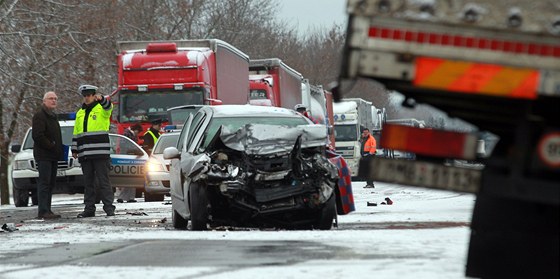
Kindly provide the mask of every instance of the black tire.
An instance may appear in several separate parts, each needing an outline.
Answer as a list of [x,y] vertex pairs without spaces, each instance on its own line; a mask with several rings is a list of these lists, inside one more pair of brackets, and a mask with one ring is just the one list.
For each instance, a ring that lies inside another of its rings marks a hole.
[[186,220],[179,214],[174,210],[172,210],[172,219],[173,227],[177,229],[184,229],[187,227],[188,221]]
[[314,227],[315,229],[324,230],[330,230],[332,227],[334,218],[336,217],[336,208],[335,195],[333,194],[325,204],[323,208],[318,215],[316,226]]
[[18,189],[14,187],[13,188],[13,195],[14,205],[17,207],[26,207],[28,206],[29,196],[29,191],[27,190]]
[[145,202],[162,201],[164,200],[164,195],[162,194],[150,194],[146,192],[144,194],[145,198]]
[[32,205],[37,206],[38,204],[38,191],[36,190],[31,190],[31,195]]
[[189,190],[189,200],[191,212],[191,230],[198,231],[202,231],[207,229],[208,217],[209,217],[207,193],[206,188],[197,183],[191,183]]

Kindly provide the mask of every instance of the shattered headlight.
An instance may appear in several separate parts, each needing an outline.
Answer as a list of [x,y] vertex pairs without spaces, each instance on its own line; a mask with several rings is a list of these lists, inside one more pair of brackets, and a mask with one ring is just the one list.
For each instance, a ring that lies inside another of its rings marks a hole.
[[162,172],[166,171],[166,168],[164,164],[157,160],[152,158],[146,164],[146,168],[148,172]]

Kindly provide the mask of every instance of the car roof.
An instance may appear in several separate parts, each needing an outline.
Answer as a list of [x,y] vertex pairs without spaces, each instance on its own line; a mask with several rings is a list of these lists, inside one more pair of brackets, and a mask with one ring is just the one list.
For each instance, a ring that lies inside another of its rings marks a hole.
[[276,107],[266,106],[244,105],[220,105],[218,106],[208,106],[208,109],[211,109],[214,113],[214,117],[242,116],[259,116],[292,117],[303,117],[302,115],[290,109]]
[[170,132],[162,133],[161,132],[160,137],[166,137],[176,135],[180,135],[180,131],[173,131],[175,132]]
[[75,121],[73,120],[61,120],[63,121],[59,121],[59,125],[62,127],[74,126],[75,125]]

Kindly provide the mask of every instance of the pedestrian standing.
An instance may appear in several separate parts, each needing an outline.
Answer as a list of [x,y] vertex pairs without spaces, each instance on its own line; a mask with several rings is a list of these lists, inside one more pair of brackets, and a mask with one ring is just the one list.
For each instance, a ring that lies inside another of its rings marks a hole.
[[156,119],[151,122],[151,127],[144,133],[143,138],[143,147],[146,152],[150,155],[152,150],[160,135],[161,123],[162,123],[161,119]]
[[52,193],[56,185],[56,178],[58,165],[58,161],[62,159],[64,153],[63,149],[61,131],[55,110],[58,99],[55,92],[49,91],[44,94],[41,108],[33,115],[32,122],[32,137],[34,141],[33,150],[33,154],[39,174],[37,184],[38,206],[38,218],[43,219],[56,219],[61,217],[61,215],[55,214],[51,211]]
[[[374,156],[375,156],[376,150],[376,142],[375,138],[371,135],[369,130],[368,128],[364,128],[362,132],[361,139],[360,138],[361,146],[361,155],[365,158],[370,157],[369,159]],[[366,186],[363,188],[374,188],[374,185],[373,180],[370,180],[366,179]]]
[[[135,198],[136,194],[136,189],[131,187],[117,187],[117,189],[119,193],[117,199],[118,204],[119,203],[123,203],[126,199],[127,202],[136,202]],[[139,124],[135,124],[125,129],[123,133],[123,135],[129,138],[135,142],[136,144],[138,141],[138,136],[139,134],[142,130],[142,126]]]
[[79,218],[90,217],[94,217],[96,208],[95,206],[96,194],[94,181],[97,179],[98,192],[101,196],[103,204],[103,208],[107,216],[115,216],[115,207],[113,204],[114,196],[111,184],[109,179],[110,159],[110,143],[108,134],[113,106],[108,97],[104,97],[97,92],[98,87],[90,85],[83,85],[79,87],[78,92],[83,96],[84,102],[81,108],[77,111],[72,143],[72,153],[73,157],[78,159],[82,167],[84,179],[84,200],[85,206],[84,211],[76,216]]

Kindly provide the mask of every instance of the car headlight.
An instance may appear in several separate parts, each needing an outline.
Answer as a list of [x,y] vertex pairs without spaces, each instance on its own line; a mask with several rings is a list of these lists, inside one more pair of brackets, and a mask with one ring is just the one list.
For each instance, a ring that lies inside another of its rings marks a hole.
[[166,169],[164,165],[159,161],[154,159],[150,159],[146,164],[146,168],[148,172],[162,172],[166,171]]
[[15,170],[19,170],[32,169],[30,165],[28,160],[16,160],[13,165],[13,169]]

